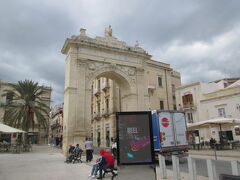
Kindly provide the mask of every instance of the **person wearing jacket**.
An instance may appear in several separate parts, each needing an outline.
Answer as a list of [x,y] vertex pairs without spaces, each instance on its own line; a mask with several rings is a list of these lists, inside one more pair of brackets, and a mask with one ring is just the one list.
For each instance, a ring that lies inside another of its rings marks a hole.
[[104,150],[105,149],[101,149],[99,153],[102,157],[101,160],[98,165],[99,165],[99,177],[96,178],[98,179],[102,179],[102,170],[108,168],[113,168],[114,166],[114,159],[112,155]]

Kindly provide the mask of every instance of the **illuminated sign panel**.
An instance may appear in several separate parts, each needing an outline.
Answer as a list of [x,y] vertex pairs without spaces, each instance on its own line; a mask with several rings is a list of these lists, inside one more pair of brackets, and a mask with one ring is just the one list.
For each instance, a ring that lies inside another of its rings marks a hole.
[[151,117],[151,112],[120,112],[116,114],[117,120],[117,128],[118,144],[117,142],[118,148],[118,164],[149,164],[153,163],[154,159],[153,143]]

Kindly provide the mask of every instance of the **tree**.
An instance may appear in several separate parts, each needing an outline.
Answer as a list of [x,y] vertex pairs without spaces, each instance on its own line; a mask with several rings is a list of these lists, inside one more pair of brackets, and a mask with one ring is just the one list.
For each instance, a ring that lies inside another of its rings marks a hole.
[[5,90],[3,95],[2,96],[10,97],[10,101],[7,101],[5,105],[3,105],[5,109],[4,122],[5,123],[11,126],[18,128],[20,128],[28,132],[30,127],[34,128],[35,124],[38,123],[40,127],[46,128],[47,126],[47,120],[49,116],[49,107],[45,104],[43,102],[41,95],[44,94],[43,87],[37,85],[39,84],[29,80],[23,80],[25,81],[20,81],[19,80],[17,84],[10,84],[11,89],[7,90]]

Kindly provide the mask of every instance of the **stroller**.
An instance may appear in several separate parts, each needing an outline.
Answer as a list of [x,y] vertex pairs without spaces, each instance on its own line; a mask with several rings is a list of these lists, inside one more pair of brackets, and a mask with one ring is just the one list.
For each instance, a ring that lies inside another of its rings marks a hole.
[[79,151],[79,153],[74,155],[72,161],[73,164],[77,162],[78,163],[82,163],[81,156],[83,151],[81,151],[83,150]]
[[82,163],[81,156],[83,151],[84,150],[80,149],[77,151],[73,152],[70,154],[65,162],[68,163],[75,163],[77,162],[80,163],[78,162]]

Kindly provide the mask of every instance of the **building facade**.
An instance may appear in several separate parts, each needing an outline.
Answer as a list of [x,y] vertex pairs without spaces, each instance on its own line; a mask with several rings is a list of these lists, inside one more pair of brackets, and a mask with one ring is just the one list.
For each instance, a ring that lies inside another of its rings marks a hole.
[[62,104],[56,105],[52,108],[51,109],[50,113],[49,126],[49,143],[57,146],[61,146],[62,145],[63,127],[63,102]]
[[[177,102],[179,110],[183,110],[185,111],[187,123],[194,123],[220,117],[240,119],[240,111],[239,107],[240,101],[240,82],[239,78],[230,78],[228,79],[224,79],[208,83],[204,83],[198,82],[188,84],[177,88],[176,93]],[[198,136],[201,141],[209,141],[211,137],[219,141],[219,131],[220,131],[219,127],[212,127],[208,128],[198,129],[195,132],[195,136]],[[220,128],[224,136],[228,141],[240,140],[239,127],[237,126],[224,126]]]
[[63,140],[63,149],[65,153],[69,144],[74,144],[79,143],[82,147],[86,136],[93,137],[94,145],[105,146],[109,146],[111,139],[116,137],[115,112],[120,111],[143,111],[157,109],[172,109],[176,108],[176,102],[173,94],[174,88],[181,84],[180,74],[172,69],[169,64],[163,63],[158,61],[152,60],[150,55],[136,43],[134,46],[130,46],[113,36],[111,26],[105,29],[104,37],[100,37],[92,38],[87,36],[85,28],[80,30],[80,35],[67,38],[61,52],[66,55],[65,78],[64,101]]
[[[34,129],[30,128],[28,134],[29,137],[31,142],[35,144],[39,143],[40,144],[46,144],[48,140],[48,129],[41,128],[37,123],[38,122],[34,122],[36,123]],[[4,92],[4,90],[10,90],[10,84],[14,84],[12,83],[0,80],[0,103],[2,104],[6,104],[12,101],[13,101],[12,97],[11,95],[4,97],[2,95]],[[42,86],[43,88],[44,93],[45,94],[41,95],[42,102],[46,104],[49,108],[49,112],[50,110],[51,93],[52,89],[51,88],[46,86]],[[0,106],[0,122],[4,123],[3,122],[4,114],[5,114],[5,110],[4,108]],[[12,138],[10,138],[13,142],[17,138],[15,134],[12,134]]]

